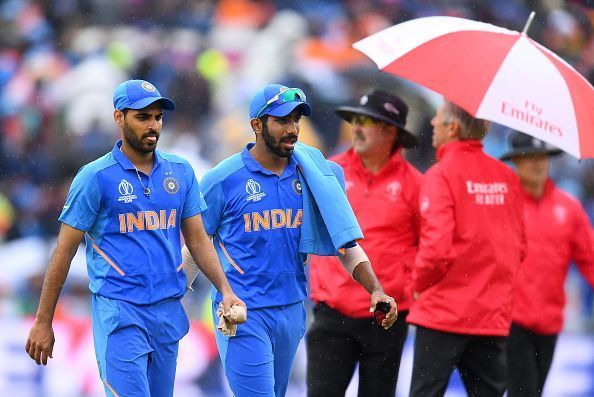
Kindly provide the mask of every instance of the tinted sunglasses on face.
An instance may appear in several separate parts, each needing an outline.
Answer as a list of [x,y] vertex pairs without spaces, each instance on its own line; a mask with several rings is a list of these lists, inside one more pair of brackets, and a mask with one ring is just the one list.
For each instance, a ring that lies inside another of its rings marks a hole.
[[254,118],[259,118],[262,113],[273,105],[276,107],[282,104],[290,102],[306,102],[306,97],[304,93],[301,89],[297,88],[291,88],[277,94],[267,101],[266,103],[260,110]]
[[360,125],[363,127],[367,127],[375,125],[379,123],[379,121],[371,117],[363,115],[352,116],[350,123],[354,125],[356,125],[354,124]]

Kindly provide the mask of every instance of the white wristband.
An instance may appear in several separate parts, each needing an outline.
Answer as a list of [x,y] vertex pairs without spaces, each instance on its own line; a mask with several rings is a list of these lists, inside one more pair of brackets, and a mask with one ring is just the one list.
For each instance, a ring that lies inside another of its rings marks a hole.
[[199,268],[186,245],[182,249],[182,261],[184,270],[187,278],[186,285],[187,289],[192,289],[191,287],[193,283],[196,278],[199,271]]
[[354,247],[345,249],[345,253],[343,255],[339,255],[338,258],[343,266],[351,276],[356,266],[363,262],[370,262],[366,254],[360,245],[356,244]]

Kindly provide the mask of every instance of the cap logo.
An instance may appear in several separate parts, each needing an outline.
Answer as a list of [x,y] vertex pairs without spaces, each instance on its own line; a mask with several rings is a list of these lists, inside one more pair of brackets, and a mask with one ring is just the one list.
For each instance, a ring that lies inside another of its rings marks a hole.
[[149,92],[155,92],[156,90],[156,89],[151,83],[147,82],[143,82],[141,85],[142,88]]
[[369,99],[367,95],[363,95],[360,99],[360,105],[364,105],[363,106],[367,104]]
[[397,115],[400,115],[400,111],[391,103],[387,102],[383,104],[383,108],[387,111],[391,113],[393,113]]
[[534,147],[537,148],[543,148],[545,147],[545,143],[544,142],[539,140],[535,138],[533,138],[532,142]]

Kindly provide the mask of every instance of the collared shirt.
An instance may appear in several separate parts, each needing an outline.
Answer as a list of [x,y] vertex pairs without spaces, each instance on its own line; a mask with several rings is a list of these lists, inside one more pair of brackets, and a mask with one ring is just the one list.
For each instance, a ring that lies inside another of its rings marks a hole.
[[517,277],[516,298],[514,308],[513,321],[525,328],[541,334],[557,334],[562,331],[564,317],[563,312],[566,300],[564,286],[570,264],[573,261],[590,285],[594,287],[594,239],[590,222],[580,202],[557,187],[552,181],[548,180],[542,197],[537,200],[523,189],[527,244],[527,257],[521,264]]
[[[181,270],[181,256],[180,225],[181,219],[195,216],[206,208],[200,189],[192,168],[187,161],[179,157],[158,151],[154,151],[154,164],[150,176],[137,172],[133,164],[120,150],[122,142],[118,141],[111,152],[81,168],[73,181],[59,220],[77,229],[85,231],[87,265],[90,282],[90,291],[109,298],[124,300],[137,304],[149,304],[173,297],[181,298],[185,290],[185,274]],[[144,193],[145,188],[151,189],[148,198]]]
[[[405,160],[398,150],[378,172],[374,174],[365,168],[359,156],[351,149],[331,159],[344,168],[347,196],[365,236],[359,243],[369,257],[372,266],[386,293],[396,299],[399,310],[408,310],[413,299],[410,288],[412,267],[417,250],[420,216],[418,209],[419,190],[422,176],[420,172]],[[311,260],[310,277],[312,299],[317,302],[322,302],[348,316],[360,318],[373,316],[369,312],[369,293],[347,273],[336,257],[320,256],[313,256]]]
[[[265,169],[253,158],[248,150],[255,144],[251,143],[246,146],[243,151],[228,158],[206,173],[201,183],[208,209],[203,214],[204,225],[208,234],[213,236],[214,245],[233,290],[246,304],[248,308],[257,308],[279,306],[303,301],[308,293],[304,265],[305,255],[298,253],[303,209],[302,191],[295,160],[292,155],[281,177]],[[213,301],[220,302],[222,296],[213,288]]]

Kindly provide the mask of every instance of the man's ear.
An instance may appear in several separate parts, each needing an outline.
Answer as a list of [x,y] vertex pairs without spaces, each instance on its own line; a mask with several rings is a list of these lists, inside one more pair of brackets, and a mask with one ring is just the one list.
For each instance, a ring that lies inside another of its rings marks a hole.
[[399,128],[397,126],[386,123],[383,123],[384,127],[383,128],[390,134],[394,136],[394,140],[396,141],[398,139],[400,132]]
[[261,119],[255,118],[250,120],[250,122],[252,130],[256,133],[260,133],[262,130],[263,125],[263,121]]
[[460,122],[456,120],[453,121],[447,125],[448,131],[448,136],[451,138],[458,139],[460,138],[461,126]]
[[116,109],[115,108],[113,118],[114,116],[114,120],[119,127],[123,127],[124,123],[124,113],[120,110]]

